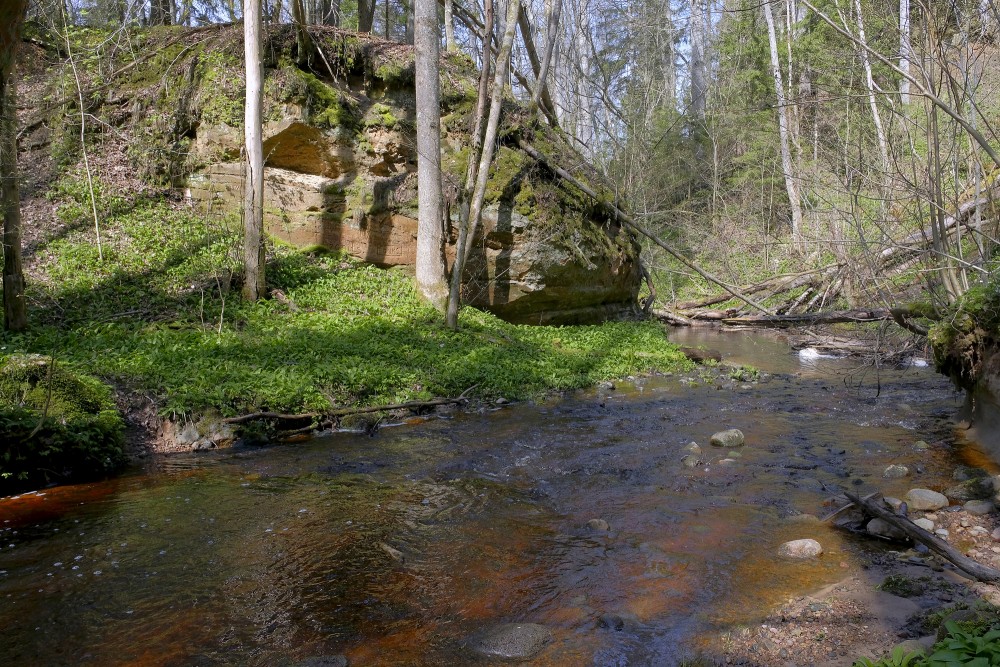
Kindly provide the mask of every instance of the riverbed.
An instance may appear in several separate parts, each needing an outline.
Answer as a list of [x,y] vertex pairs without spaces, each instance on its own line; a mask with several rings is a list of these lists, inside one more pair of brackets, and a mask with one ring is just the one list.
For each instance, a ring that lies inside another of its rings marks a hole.
[[[491,407],[475,413],[447,413],[368,433],[334,433],[305,442],[161,458],[114,481],[56,488],[0,501],[0,663],[30,665],[293,665],[322,656],[346,656],[352,665],[476,665],[475,638],[500,623],[541,623],[553,636],[530,665],[672,665],[693,657],[718,655],[717,638],[729,629],[752,624],[780,601],[840,580],[884,547],[805,518],[826,513],[828,500],[842,489],[902,495],[911,486],[945,487],[960,456],[951,438],[950,420],[963,401],[947,380],[925,367],[873,369],[853,360],[800,355],[775,337],[700,332],[676,332],[677,343],[720,349],[728,363],[751,364],[761,372],[734,372],[729,366],[664,377],[636,378],[597,390],[533,403]],[[775,555],[782,541],[815,538],[825,550],[818,559],[792,563]],[[747,445],[731,452],[708,445],[715,430],[742,429]],[[690,442],[700,444],[702,463],[690,468],[681,463]],[[912,472],[906,479],[882,479],[890,464],[905,464]]]

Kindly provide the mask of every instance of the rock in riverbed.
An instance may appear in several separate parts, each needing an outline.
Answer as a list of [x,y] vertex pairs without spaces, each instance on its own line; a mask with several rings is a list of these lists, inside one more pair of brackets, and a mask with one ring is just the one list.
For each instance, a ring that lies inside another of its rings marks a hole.
[[815,557],[823,553],[822,545],[817,541],[812,539],[800,539],[787,542],[781,545],[778,550],[779,555],[786,558],[801,559],[806,559]]
[[527,660],[534,656],[552,640],[552,634],[547,628],[541,625],[532,623],[508,623],[493,627],[472,640],[471,647],[474,652],[486,657],[510,660]]
[[980,477],[966,480],[945,490],[944,495],[948,498],[959,502],[963,502],[971,500],[980,500],[990,498],[995,494],[993,479],[990,477]]
[[909,474],[909,469],[903,465],[894,464],[887,466],[883,473],[883,478],[890,479],[897,479],[905,477]]
[[598,518],[595,518],[588,521],[587,524],[588,528],[595,531],[606,532],[610,530],[610,526],[606,520]]
[[972,500],[964,504],[963,509],[968,513],[974,515],[985,515],[994,511],[995,507],[993,502],[986,500]]
[[921,489],[912,489],[906,494],[905,499],[910,510],[931,511],[947,507],[949,504],[948,498],[937,492],[927,489]]
[[740,447],[745,444],[745,438],[743,432],[736,428],[718,432],[711,436],[710,443],[712,446],[729,448]]
[[906,534],[898,528],[882,519],[876,518],[870,521],[866,527],[867,532],[872,535],[883,537],[891,539],[902,540],[906,538]]

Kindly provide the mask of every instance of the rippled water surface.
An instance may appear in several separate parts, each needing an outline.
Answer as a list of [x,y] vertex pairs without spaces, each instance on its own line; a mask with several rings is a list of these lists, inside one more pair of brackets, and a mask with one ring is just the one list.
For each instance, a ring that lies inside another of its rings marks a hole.
[[[164,459],[147,471],[104,483],[52,489],[0,502],[0,665],[290,665],[312,656],[346,654],[354,665],[454,665],[475,662],[464,640],[492,623],[533,621],[551,627],[555,638],[532,665],[670,665],[703,651],[711,654],[718,631],[755,621],[768,605],[843,577],[871,547],[816,523],[787,520],[797,513],[824,514],[823,501],[843,487],[901,493],[910,485],[943,485],[955,463],[946,423],[961,401],[945,380],[926,368],[881,373],[859,372],[850,361],[819,359],[805,363],[775,339],[714,334],[677,334],[718,349],[730,358],[777,373],[752,386],[709,372],[620,383],[616,390],[381,430],[376,437],[341,433],[303,443]],[[827,551],[817,562],[779,562],[772,554],[782,541],[814,536]],[[748,441],[734,462],[707,444],[714,430],[742,428]],[[911,480],[881,480],[883,467],[897,462],[921,469]],[[692,439],[704,446],[706,464],[690,470],[679,463]],[[617,614],[627,622],[620,632],[600,625],[604,614]],[[586,527],[594,517],[608,521],[609,533]],[[918,453],[912,445],[920,439],[932,442],[931,452]]]

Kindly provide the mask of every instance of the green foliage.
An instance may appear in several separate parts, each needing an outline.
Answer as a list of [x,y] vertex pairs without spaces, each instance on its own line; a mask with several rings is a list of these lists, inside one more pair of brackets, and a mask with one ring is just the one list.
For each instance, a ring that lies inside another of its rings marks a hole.
[[929,578],[914,579],[903,575],[894,574],[887,576],[877,588],[880,590],[902,597],[906,598],[919,596],[925,591]]
[[888,655],[875,662],[866,658],[859,659],[853,663],[853,667],[950,667],[957,666],[990,667],[1000,664],[1000,629],[994,624],[976,622],[971,624],[965,624],[947,620],[945,627],[948,633],[943,639],[932,646],[927,653],[920,651],[907,652],[901,647],[897,647]]
[[104,263],[99,261],[85,222],[86,189],[67,181],[52,194],[71,231],[46,245],[40,269],[47,279],[30,284],[31,298],[37,303],[30,332],[0,338],[9,349],[46,353],[60,349],[60,357],[78,368],[155,397],[163,413],[193,415],[213,408],[226,415],[262,410],[319,411],[350,404],[372,405],[457,394],[477,384],[473,397],[517,399],[584,386],[599,380],[686,367],[690,364],[667,339],[659,324],[626,322],[580,327],[533,327],[508,324],[487,313],[464,309],[458,333],[444,327],[440,315],[418,298],[410,278],[400,272],[381,270],[334,253],[310,255],[280,244],[271,245],[267,268],[268,287],[282,290],[295,307],[273,300],[245,304],[230,283],[238,268],[238,224],[201,218],[159,199],[137,200],[129,206],[98,191],[106,242]]
[[963,665],[975,667],[989,667],[1000,664],[1000,629],[990,630],[984,634],[980,634],[962,629],[959,625],[953,622],[947,622],[948,636],[932,648],[932,653],[928,656],[926,664],[930,667],[950,667],[954,665]]
[[752,366],[738,366],[729,373],[730,380],[731,379],[738,382],[757,382],[760,378],[760,370]]
[[853,663],[853,667],[920,667],[925,664],[924,659],[924,653],[921,651],[907,652],[901,647],[896,647],[890,654],[877,661],[873,661],[867,658],[860,658]]
[[123,463],[123,421],[113,401],[110,388],[95,378],[77,373],[47,357],[36,355],[12,355],[0,358],[0,452],[0,494],[42,486],[52,482],[91,478],[113,471]]

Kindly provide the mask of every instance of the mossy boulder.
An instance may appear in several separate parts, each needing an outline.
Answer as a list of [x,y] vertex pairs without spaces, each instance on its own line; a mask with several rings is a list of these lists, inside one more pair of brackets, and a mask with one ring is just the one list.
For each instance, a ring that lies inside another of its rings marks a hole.
[[115,405],[110,388],[95,378],[79,374],[45,356],[37,355],[11,355],[0,360],[0,492],[4,494],[59,483],[95,478],[113,471],[124,463],[123,439],[124,422]]

